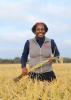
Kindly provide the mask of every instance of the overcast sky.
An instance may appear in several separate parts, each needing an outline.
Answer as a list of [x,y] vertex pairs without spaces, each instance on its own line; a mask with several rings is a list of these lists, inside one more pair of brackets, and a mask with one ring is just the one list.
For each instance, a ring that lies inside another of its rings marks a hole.
[[47,24],[49,30],[46,35],[48,37],[55,40],[55,41],[60,52],[61,56],[70,57],[71,57],[71,0],[0,0],[0,58],[13,58],[17,56],[21,57],[23,51],[24,45],[26,41],[27,40],[34,37],[34,35],[31,31],[32,26],[36,23],[36,22],[41,21]]

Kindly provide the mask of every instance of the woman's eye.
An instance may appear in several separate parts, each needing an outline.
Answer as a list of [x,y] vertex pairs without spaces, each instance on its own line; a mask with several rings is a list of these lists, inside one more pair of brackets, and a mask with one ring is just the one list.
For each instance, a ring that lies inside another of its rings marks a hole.
[[43,31],[45,29],[41,28],[43,29],[36,29],[37,31],[42,30]]

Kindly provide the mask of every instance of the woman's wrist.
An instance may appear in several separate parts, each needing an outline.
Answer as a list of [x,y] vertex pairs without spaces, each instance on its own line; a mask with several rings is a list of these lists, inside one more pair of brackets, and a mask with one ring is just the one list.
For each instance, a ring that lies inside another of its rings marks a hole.
[[22,69],[22,73],[23,75],[27,75],[28,73],[28,71],[26,67],[23,67]]

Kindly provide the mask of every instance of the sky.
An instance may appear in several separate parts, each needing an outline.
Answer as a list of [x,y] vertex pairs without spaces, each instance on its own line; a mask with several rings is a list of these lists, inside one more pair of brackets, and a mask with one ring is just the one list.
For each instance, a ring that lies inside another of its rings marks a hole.
[[31,29],[33,25],[37,22],[41,22],[39,21],[46,23],[46,26],[47,24],[49,30],[48,31],[46,34],[47,37],[51,39],[54,39],[55,43],[56,43],[60,53],[61,58],[62,57],[71,57],[71,0],[0,0],[0,58],[4,58],[11,59],[17,57],[21,57],[24,47],[25,42],[29,39],[34,37],[35,36],[32,32]]

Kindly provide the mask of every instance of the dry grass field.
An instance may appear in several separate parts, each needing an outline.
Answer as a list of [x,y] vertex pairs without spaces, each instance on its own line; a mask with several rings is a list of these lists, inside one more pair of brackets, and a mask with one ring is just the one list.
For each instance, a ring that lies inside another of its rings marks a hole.
[[20,64],[0,64],[0,100],[71,100],[71,64],[53,64],[53,69],[56,75],[57,79],[57,80],[50,83],[48,83],[47,81],[41,82],[43,81],[38,81],[36,80],[34,81],[29,78],[27,78],[23,77],[19,82],[14,82],[13,79],[19,75],[21,74],[21,69]]

